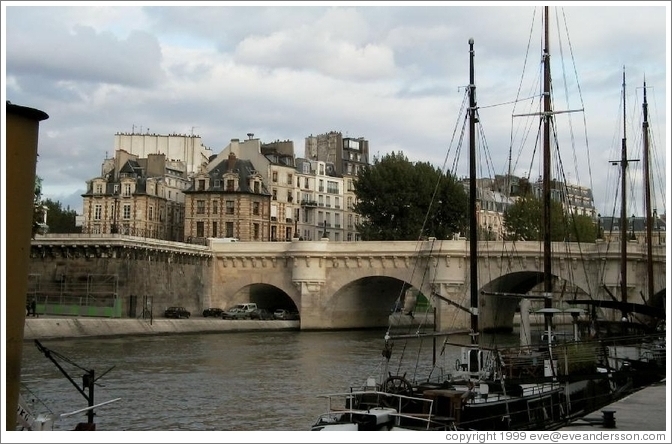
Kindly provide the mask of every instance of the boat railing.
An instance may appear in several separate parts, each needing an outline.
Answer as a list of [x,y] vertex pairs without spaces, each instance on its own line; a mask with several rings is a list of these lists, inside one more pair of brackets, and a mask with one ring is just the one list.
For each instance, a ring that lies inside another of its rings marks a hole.
[[[396,411],[388,415],[392,417],[410,419],[425,423],[425,427],[428,431],[436,419],[432,413],[434,403],[433,399],[411,396],[395,393],[390,393],[377,390],[361,390],[359,391],[353,391],[318,395],[318,398],[327,398],[327,412],[321,415],[320,418],[327,417],[332,417],[336,414],[340,415],[345,414],[366,414],[372,407],[387,407]],[[368,408],[353,408],[356,399],[362,400],[367,396],[376,399],[375,405],[367,404]],[[404,411],[404,406],[413,405],[416,411],[420,405],[423,413]],[[340,399],[339,404],[344,404],[343,407],[334,405],[335,399]]]

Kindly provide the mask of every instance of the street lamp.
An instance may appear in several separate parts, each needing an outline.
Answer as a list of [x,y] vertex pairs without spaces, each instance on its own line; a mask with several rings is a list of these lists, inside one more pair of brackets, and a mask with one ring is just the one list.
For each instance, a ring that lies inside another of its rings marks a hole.
[[636,240],[635,233],[635,215],[633,214],[631,219],[632,223],[631,227],[631,235],[630,239],[632,240]]

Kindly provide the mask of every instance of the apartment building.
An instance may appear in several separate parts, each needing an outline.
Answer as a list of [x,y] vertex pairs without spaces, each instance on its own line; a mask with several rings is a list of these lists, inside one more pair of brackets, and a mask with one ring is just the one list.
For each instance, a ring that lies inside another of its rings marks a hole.
[[335,173],[343,177],[343,190],[344,206],[343,223],[345,228],[342,239],[346,241],[356,241],[361,239],[356,227],[360,221],[360,216],[353,211],[356,203],[356,196],[354,192],[354,182],[361,169],[369,164],[369,141],[361,137],[357,138],[343,137],[342,132],[330,131],[330,132],[314,136],[310,135],[305,140],[304,155],[306,159],[326,162],[334,165]]
[[344,224],[345,217],[343,177],[336,173],[334,165],[326,162],[297,158],[296,162],[297,194],[300,198],[300,208],[297,221],[297,230],[301,239],[306,240],[318,240],[325,238],[335,241],[345,240],[346,232]]
[[142,158],[146,158],[151,154],[161,154],[165,155],[167,161],[178,161],[184,163],[187,174],[192,174],[197,172],[203,163],[208,163],[213,154],[211,149],[203,145],[201,137],[197,135],[173,134],[164,135],[160,134],[149,133],[149,127],[146,134],[134,133],[116,133],[114,136],[114,151],[122,150]]
[[167,161],[164,154],[149,154],[145,159],[124,150],[117,150],[114,157],[103,162],[100,176],[87,181],[87,191],[83,196],[82,232],[94,234],[117,233],[168,240],[183,241],[184,205],[184,191],[189,185],[185,163],[180,161]]
[[185,192],[185,211],[184,234],[186,242],[205,243],[205,238],[234,237],[242,241],[270,241],[270,207],[271,195],[264,181],[263,175],[258,171],[250,160],[238,158],[231,150],[225,159],[221,159],[221,153],[192,177],[190,186]]

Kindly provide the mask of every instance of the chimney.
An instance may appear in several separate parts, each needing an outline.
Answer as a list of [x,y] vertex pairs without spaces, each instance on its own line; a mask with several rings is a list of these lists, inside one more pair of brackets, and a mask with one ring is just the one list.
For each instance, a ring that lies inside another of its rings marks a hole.
[[236,161],[236,155],[232,152],[230,152],[228,157],[227,168],[228,171],[233,171]]

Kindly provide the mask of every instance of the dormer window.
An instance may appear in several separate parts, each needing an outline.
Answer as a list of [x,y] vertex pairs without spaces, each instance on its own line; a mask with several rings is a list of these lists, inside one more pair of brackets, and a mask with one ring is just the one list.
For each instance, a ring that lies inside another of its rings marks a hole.
[[197,190],[200,191],[204,191],[205,189],[205,179],[199,179],[198,181]]
[[101,183],[97,183],[95,186],[95,194],[103,194],[103,185]]

